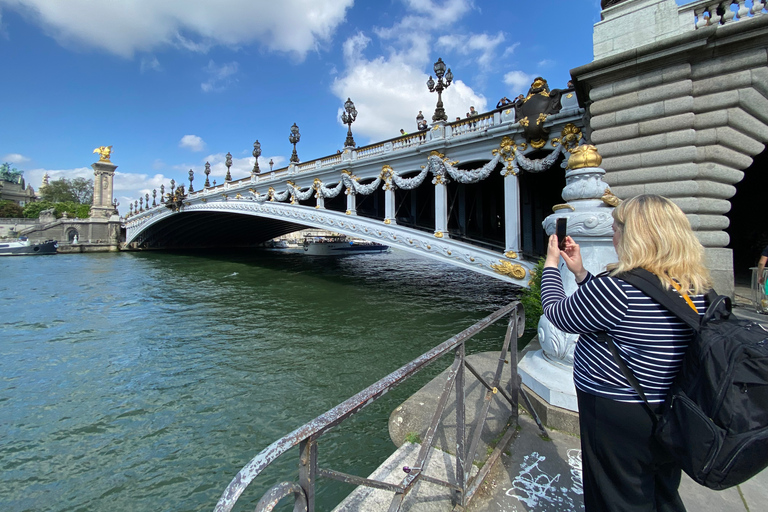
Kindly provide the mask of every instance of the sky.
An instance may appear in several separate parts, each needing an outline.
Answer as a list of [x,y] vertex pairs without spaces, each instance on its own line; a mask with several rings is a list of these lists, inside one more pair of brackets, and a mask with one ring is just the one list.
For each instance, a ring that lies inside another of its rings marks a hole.
[[221,183],[226,173],[225,154],[233,154],[232,179],[247,177],[253,166],[253,143],[258,140],[263,151],[258,163],[262,171],[286,166],[291,155],[290,128],[296,122],[302,135],[296,151],[303,162],[343,150],[347,127],[339,120],[346,98],[352,99],[359,114],[351,129],[358,147],[415,130],[418,110],[430,121],[438,97],[425,86],[436,60],[441,57],[454,74],[454,81],[442,94],[449,120],[465,115],[471,104],[479,113],[495,108],[498,99],[525,93],[536,76],[544,77],[552,89],[566,87],[570,69],[592,62],[592,26],[600,20],[600,0],[552,0],[545,3],[511,0],[0,0],[0,67],[4,72],[0,87],[0,159],[23,171],[27,183],[37,191],[46,172],[51,180],[76,177],[93,178],[94,147],[112,146],[111,162],[117,165],[113,189],[123,215],[131,202],[172,180],[188,185],[188,170],[195,171],[195,189],[203,187],[205,162],[211,163],[211,179]]

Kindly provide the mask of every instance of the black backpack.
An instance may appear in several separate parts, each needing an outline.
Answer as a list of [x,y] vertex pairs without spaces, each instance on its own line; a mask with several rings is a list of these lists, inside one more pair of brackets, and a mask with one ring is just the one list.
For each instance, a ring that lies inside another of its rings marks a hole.
[[[687,350],[680,370],[658,416],[651,412],[655,422],[655,437],[670,453],[683,470],[696,482],[712,489],[721,490],[744,482],[768,466],[768,331],[759,323],[738,318],[732,314],[730,298],[710,292],[707,296],[709,306],[703,317],[694,312],[678,292],[663,288],[657,276],[643,269],[634,269],[616,276],[650,296],[692,328],[695,335]],[[638,382],[621,358],[609,335],[604,338],[623,374],[651,410]]]

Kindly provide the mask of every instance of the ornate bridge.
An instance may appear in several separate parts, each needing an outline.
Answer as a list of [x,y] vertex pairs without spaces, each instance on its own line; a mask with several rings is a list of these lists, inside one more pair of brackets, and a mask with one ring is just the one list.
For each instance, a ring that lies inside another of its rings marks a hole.
[[324,229],[389,245],[527,287],[527,273],[546,248],[542,221],[561,200],[566,178],[562,169],[580,140],[584,114],[572,89],[550,91],[544,79],[535,80],[526,98],[504,108],[451,123],[437,121],[430,129],[359,148],[346,148],[344,152],[264,173],[255,165],[250,177],[213,186],[207,181],[201,190],[174,188],[150,206],[147,194],[146,207],[138,202],[126,222],[126,244],[139,249],[152,249],[251,246],[306,227]]

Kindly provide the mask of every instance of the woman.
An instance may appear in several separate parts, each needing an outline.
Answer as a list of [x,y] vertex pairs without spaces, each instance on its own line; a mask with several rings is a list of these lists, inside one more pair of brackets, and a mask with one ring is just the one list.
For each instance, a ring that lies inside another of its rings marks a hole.
[[[609,276],[595,278],[584,268],[579,247],[571,237],[566,237],[565,249],[560,252],[556,235],[550,236],[542,279],[542,303],[545,317],[562,331],[580,334],[574,356],[574,378],[579,408],[585,507],[587,511],[685,511],[678,493],[681,472],[652,437],[653,422],[645,404],[623,376],[606,345],[599,341],[598,334],[605,332],[612,337],[625,363],[637,378],[652,406],[658,411],[679,368],[686,348],[693,335],[692,330],[657,302],[616,276],[633,268],[643,268],[655,274],[669,288],[671,278],[686,291],[701,315],[705,309],[704,293],[710,288],[711,278],[704,264],[704,249],[696,238],[684,213],[668,199],[655,195],[640,195],[623,202],[614,210],[613,241],[619,263],[609,265]],[[560,256],[575,277],[579,288],[566,298],[558,266]]]

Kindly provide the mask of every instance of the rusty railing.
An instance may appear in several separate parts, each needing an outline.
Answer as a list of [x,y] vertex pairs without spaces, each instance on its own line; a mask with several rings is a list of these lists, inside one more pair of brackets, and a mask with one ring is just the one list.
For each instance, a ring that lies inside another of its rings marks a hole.
[[[510,404],[514,421],[517,422],[518,396],[522,396],[542,432],[547,435],[521,386],[517,368],[517,338],[522,336],[525,322],[523,306],[517,300],[505,306],[323,414],[265,448],[238,472],[221,496],[215,508],[215,512],[230,512],[248,485],[273,461],[294,446],[299,445],[300,456],[297,482],[284,482],[276,484],[263,495],[256,507],[256,512],[271,511],[282,499],[293,495],[294,511],[315,512],[315,486],[319,476],[355,485],[387,490],[394,494],[389,511],[398,511],[405,497],[419,480],[444,486],[450,491],[452,501],[458,508],[466,506],[491,468],[515,433],[515,428],[509,428],[478,473],[470,479],[471,468],[493,397],[501,397]],[[318,467],[318,439],[326,432],[368,405],[450,351],[455,352],[454,361],[448,372],[448,377],[430,425],[421,444],[415,468],[426,468],[437,430],[453,389],[455,388],[456,410],[456,456],[455,481],[450,482],[431,477],[420,471],[409,471],[398,485]],[[508,315],[509,319],[496,371],[490,383],[465,359],[465,343],[471,338]],[[472,440],[466,440],[467,426],[465,422],[464,393],[464,368],[473,374],[486,389],[486,398],[478,415]],[[509,391],[500,385],[505,365],[510,368]]]

